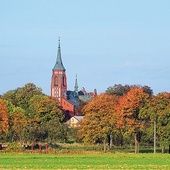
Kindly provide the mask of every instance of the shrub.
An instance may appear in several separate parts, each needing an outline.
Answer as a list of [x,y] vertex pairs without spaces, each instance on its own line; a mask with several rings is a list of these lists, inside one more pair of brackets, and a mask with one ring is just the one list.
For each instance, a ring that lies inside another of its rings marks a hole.
[[20,152],[24,151],[24,148],[22,147],[17,143],[12,143],[4,150],[7,152]]

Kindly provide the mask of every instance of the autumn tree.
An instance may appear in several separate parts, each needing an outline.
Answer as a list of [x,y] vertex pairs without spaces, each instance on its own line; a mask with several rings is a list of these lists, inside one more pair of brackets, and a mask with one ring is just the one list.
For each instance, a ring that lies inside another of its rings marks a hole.
[[96,143],[100,141],[104,144],[104,151],[106,151],[106,141],[108,136],[114,137],[113,136],[116,130],[116,127],[117,115],[114,107],[117,102],[118,98],[117,96],[113,96],[105,94],[101,94],[96,97],[83,108],[84,117],[80,124],[79,135],[83,142],[88,143]]
[[9,125],[8,122],[8,110],[5,102],[1,99],[0,100],[0,134],[1,138],[0,139],[4,138],[4,137],[8,132]]
[[17,107],[10,102],[11,101],[3,100],[6,105],[7,109],[8,117],[8,132],[6,136],[6,140],[11,141],[20,141],[21,145],[26,139],[25,136],[26,134],[25,129],[25,125],[27,121],[25,115],[24,117],[25,110],[19,107]]
[[13,90],[9,91],[2,96],[2,98],[8,100],[7,105],[8,105],[9,115],[10,131],[9,136],[10,140],[15,141],[13,140],[18,140],[21,142],[25,142],[23,141],[28,140],[34,143],[34,142],[38,141],[53,140],[59,138],[66,140],[65,139],[65,135],[61,134],[64,130],[63,124],[63,120],[64,116],[62,112],[59,108],[59,105],[57,101],[52,99],[44,94],[42,92],[41,88],[35,87],[37,86],[32,83],[28,83],[22,87],[15,90]]
[[130,132],[131,134],[135,134],[135,153],[138,153],[139,151],[139,143],[141,139],[142,128],[144,127],[144,119],[142,119],[140,111],[142,107],[144,107],[146,103],[147,103],[149,99],[149,95],[144,92],[142,88],[136,87],[134,87],[125,95],[120,98],[119,103],[117,106],[117,112],[119,116],[119,118],[117,122],[117,126],[119,129],[123,129],[126,131]]

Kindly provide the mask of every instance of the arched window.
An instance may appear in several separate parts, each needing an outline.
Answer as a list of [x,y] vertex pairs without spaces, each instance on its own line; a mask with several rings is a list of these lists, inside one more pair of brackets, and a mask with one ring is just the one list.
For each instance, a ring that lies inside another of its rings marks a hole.
[[55,77],[54,85],[57,86],[58,86],[58,77]]
[[63,76],[63,86],[67,85],[66,84],[65,80],[66,82],[65,77],[65,76]]

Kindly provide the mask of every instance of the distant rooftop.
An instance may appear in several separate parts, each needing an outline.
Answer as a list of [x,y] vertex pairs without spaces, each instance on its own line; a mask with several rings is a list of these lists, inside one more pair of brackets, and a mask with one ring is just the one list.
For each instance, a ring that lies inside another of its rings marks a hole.
[[80,121],[81,120],[82,120],[84,116],[75,116],[73,117]]

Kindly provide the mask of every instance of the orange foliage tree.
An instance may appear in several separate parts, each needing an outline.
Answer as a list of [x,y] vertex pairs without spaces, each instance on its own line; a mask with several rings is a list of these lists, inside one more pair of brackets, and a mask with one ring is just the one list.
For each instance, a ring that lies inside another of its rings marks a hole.
[[112,138],[113,133],[116,129],[116,127],[117,115],[115,111],[115,107],[114,107],[118,100],[118,98],[119,97],[106,94],[101,94],[96,97],[82,109],[84,114],[85,115],[80,124],[79,135],[82,140],[87,143],[90,143],[103,142],[104,146],[104,152],[106,149],[106,140],[108,136],[111,136]]
[[0,99],[0,131],[1,137],[6,134],[7,134],[9,126],[8,121],[8,110],[6,105],[4,101]]
[[9,141],[14,141],[12,142],[19,140],[21,144],[26,140],[26,131],[25,127],[26,127],[27,120],[24,114],[25,113],[24,109],[23,109],[19,107],[17,107],[10,102],[11,101],[4,100],[5,105],[6,103],[8,118],[8,133],[6,137],[7,137]]
[[142,119],[140,111],[142,107],[144,107],[146,103],[147,103],[149,99],[149,95],[144,92],[142,88],[137,87],[133,87],[125,96],[120,97],[119,102],[119,103],[117,106],[117,112],[119,116],[119,118],[117,122],[117,127],[120,129],[124,129],[132,134],[134,133],[135,135],[135,153],[139,152],[139,144],[141,136],[141,130],[144,126],[144,120]]

